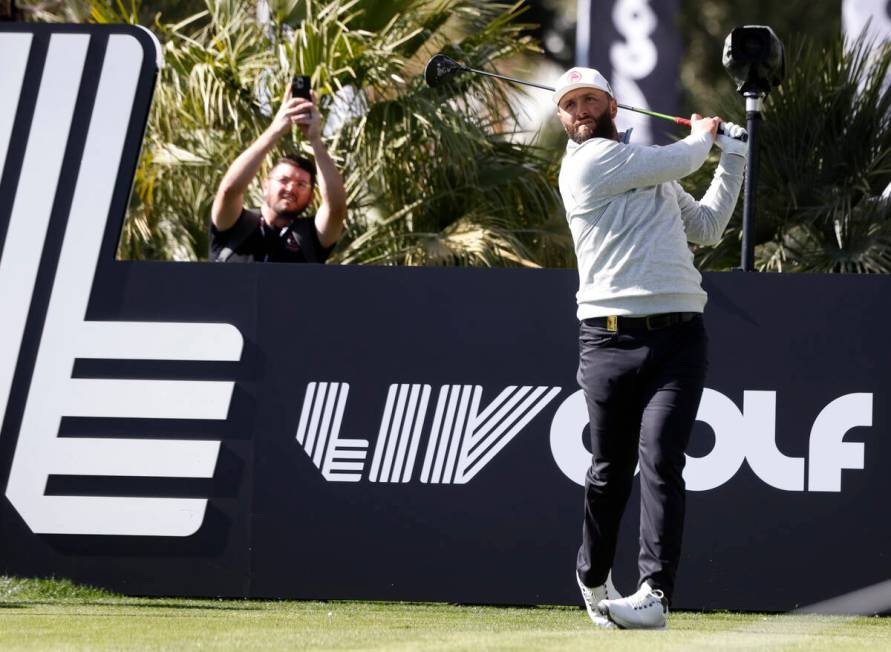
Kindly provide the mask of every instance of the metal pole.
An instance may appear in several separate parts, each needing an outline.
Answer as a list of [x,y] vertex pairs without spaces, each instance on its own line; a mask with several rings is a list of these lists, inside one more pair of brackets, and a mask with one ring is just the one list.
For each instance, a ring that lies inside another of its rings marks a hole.
[[744,194],[744,204],[742,234],[741,267],[743,271],[749,272],[754,271],[754,236],[753,232],[756,209],[756,191],[758,168],[758,140],[763,104],[763,96],[754,92],[745,92],[748,142],[747,168],[745,177]]

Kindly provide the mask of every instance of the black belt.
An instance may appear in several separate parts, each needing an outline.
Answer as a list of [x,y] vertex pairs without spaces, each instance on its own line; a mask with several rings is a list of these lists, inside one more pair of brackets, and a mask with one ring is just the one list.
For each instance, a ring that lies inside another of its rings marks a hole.
[[693,312],[676,312],[651,315],[644,317],[613,316],[590,318],[582,320],[585,325],[604,328],[609,331],[646,330],[650,331],[666,328],[678,324],[688,322],[701,315],[701,313]]

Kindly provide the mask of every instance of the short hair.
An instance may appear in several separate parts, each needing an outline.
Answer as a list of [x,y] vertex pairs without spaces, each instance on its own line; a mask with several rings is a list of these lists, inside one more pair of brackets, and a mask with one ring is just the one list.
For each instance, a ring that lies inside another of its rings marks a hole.
[[288,164],[303,170],[307,172],[310,176],[311,188],[314,189],[316,180],[316,169],[313,161],[306,157],[295,154],[286,154],[275,161],[270,171],[281,164]]

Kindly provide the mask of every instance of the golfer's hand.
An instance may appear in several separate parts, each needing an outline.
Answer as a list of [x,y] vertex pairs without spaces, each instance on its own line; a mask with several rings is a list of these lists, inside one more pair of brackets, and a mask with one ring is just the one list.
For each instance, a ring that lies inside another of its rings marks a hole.
[[720,149],[725,153],[746,156],[747,152],[747,143],[739,139],[743,136],[747,136],[747,131],[742,127],[733,123],[723,123],[723,130],[724,134],[718,135],[715,142]]
[[717,117],[705,118],[699,114],[693,113],[690,118],[691,124],[691,134],[696,135],[703,133],[711,133],[713,143],[717,134],[717,130],[721,120]]

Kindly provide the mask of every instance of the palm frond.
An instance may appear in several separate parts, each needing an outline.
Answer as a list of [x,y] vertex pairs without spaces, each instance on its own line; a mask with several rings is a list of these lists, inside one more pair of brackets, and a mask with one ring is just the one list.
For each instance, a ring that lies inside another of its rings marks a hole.
[[[789,77],[766,100],[760,143],[760,159],[755,222],[756,265],[763,270],[789,271],[878,272],[886,269],[887,232],[884,223],[884,203],[877,199],[891,181],[891,89],[885,82],[891,67],[891,44],[872,42],[865,34],[847,42],[841,39],[821,47],[803,37],[787,49]],[[724,269],[730,259],[738,261],[739,227],[742,199],[736,216],[716,249],[699,248],[696,260],[706,268]],[[700,176],[694,180],[699,194],[707,181]]]
[[[396,0],[387,4],[365,0],[267,0],[261,17],[257,15],[257,3],[240,0],[205,0],[204,10],[169,21],[157,16],[153,27],[162,42],[166,64],[160,75],[118,255],[125,258],[200,259],[206,255],[208,219],[215,189],[228,164],[266,129],[292,75],[309,74],[327,120],[340,124],[326,133],[327,145],[343,175],[349,199],[349,216],[334,262],[394,264],[537,266],[546,261],[566,261],[570,243],[554,218],[558,205],[551,156],[513,138],[518,126],[508,89],[500,82],[477,75],[460,76],[438,88],[428,88],[421,78],[425,62],[433,53],[443,51],[475,67],[494,70],[511,56],[538,51],[521,19],[524,4],[479,3],[474,0]],[[64,11],[98,22],[138,22],[141,8],[137,0],[72,0]],[[280,150],[310,149],[296,132],[280,143]],[[255,183],[247,194],[256,201],[259,188]]]

